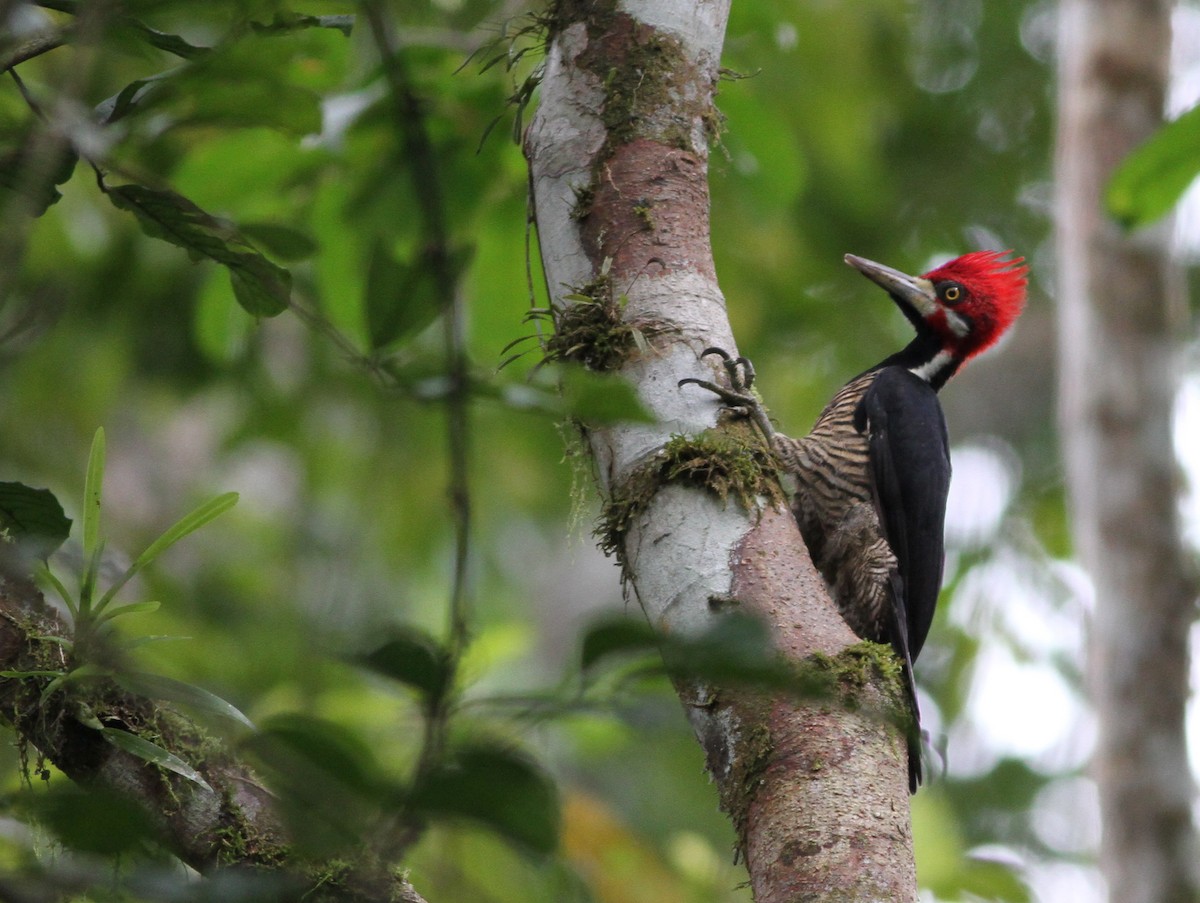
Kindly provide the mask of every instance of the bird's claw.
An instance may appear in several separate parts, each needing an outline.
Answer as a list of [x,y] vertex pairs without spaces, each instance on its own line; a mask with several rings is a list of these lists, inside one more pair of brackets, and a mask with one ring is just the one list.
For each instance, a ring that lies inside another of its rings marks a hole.
[[715,394],[726,406],[751,418],[763,431],[768,440],[774,433],[760,399],[751,391],[755,378],[755,370],[750,360],[742,356],[735,357],[720,347],[709,347],[700,354],[701,358],[714,354],[720,357],[729,381],[728,388],[709,380],[689,377],[679,380],[678,386],[695,385]]
[[706,349],[701,353],[700,358],[713,354],[721,356],[723,366],[729,377],[731,386],[736,392],[747,393],[752,387],[756,376],[754,368],[750,360],[743,356],[734,357],[722,348],[714,346]]
[[757,399],[748,393],[740,392],[736,389],[723,386],[708,380],[688,377],[678,381],[678,386],[695,385],[715,394],[728,406],[732,408],[742,408],[749,407],[757,403]]

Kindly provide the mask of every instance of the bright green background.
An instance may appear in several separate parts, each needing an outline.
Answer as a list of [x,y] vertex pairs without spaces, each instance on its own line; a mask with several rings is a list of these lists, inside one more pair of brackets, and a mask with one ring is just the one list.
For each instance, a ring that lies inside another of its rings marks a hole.
[[[851,251],[913,272],[978,246],[1012,247],[1032,262],[1030,304],[1013,337],[944,392],[953,440],[970,443],[1014,488],[977,530],[951,530],[950,586],[918,672],[935,743],[950,737],[950,771],[913,800],[920,882],[940,899],[1030,899],[1026,881],[1088,881],[1090,787],[1077,778],[1083,754],[1054,741],[1022,762],[978,727],[990,714],[972,702],[981,647],[1053,675],[1077,698],[1081,604],[1055,558],[1068,552],[1052,429],[1050,305],[1046,290],[1053,84],[1051,4],[970,0],[745,3],[731,12],[718,105],[727,125],[711,156],[713,251],[740,347],[757,362],[763,394],[787,431],[803,432],[837,385],[906,341],[907,324],[841,257]],[[101,424],[109,437],[104,526],[114,570],[203,498],[238,490],[241,504],[172,551],[124,597],[161,599],[160,612],[123,619],[126,632],[187,637],[139,649],[136,664],[218,692],[258,721],[283,712],[328,718],[358,735],[385,772],[402,781],[418,749],[421,714],[412,694],[344,662],[398,623],[444,634],[452,544],[444,415],[438,403],[413,399],[442,368],[437,324],[389,348],[405,382],[388,390],[289,313],[256,323],[236,305],[225,270],[142,234],[131,214],[113,208],[81,162],[48,213],[26,225],[10,201],[3,248],[15,257],[0,325],[25,324],[0,344],[0,478],[50,488],[77,518],[88,443]],[[555,778],[565,814],[559,854],[539,859],[482,828],[439,820],[407,859],[413,882],[432,901],[748,901],[742,868],[731,863],[732,837],[674,694],[662,677],[599,688],[596,705],[567,715],[489,697],[537,694],[564,701],[577,684],[580,637],[596,618],[624,612],[616,568],[592,549],[593,494],[586,473],[573,475],[555,418],[512,406],[537,354],[497,373],[503,346],[534,329],[521,318],[544,299],[535,259],[527,288],[526,172],[505,102],[539,57],[480,71],[487,53],[463,65],[470,50],[522,25],[519,4],[405,0],[392,7],[407,65],[423,92],[454,244],[472,250],[463,279],[472,363],[486,391],[471,406],[472,638],[455,738],[488,738],[526,750]],[[268,36],[245,26],[283,13],[353,14],[353,3],[222,2],[129,4],[144,24],[221,52],[164,80],[173,86],[108,132],[108,163],[243,226],[270,224],[296,230],[259,247],[292,272],[296,295],[365,350],[368,261],[377,246],[411,267],[425,239],[367,29],[306,28]],[[60,48],[17,70],[45,108],[72,92],[87,111],[135,81],[185,65],[114,22],[95,44]],[[15,869],[59,853],[46,832],[0,841],[0,860]],[[17,145],[33,118],[11,80],[0,88],[4,149]],[[428,287],[414,276],[405,295],[414,324],[427,321]],[[1053,807],[1079,817],[1083,834],[1045,828]],[[78,535],[55,558],[57,572],[79,570]],[[1033,731],[1040,699],[1012,697],[1006,724],[1028,709]],[[964,508],[978,508],[970,480],[998,480],[967,467]],[[17,754],[7,751],[9,786],[17,788]]]

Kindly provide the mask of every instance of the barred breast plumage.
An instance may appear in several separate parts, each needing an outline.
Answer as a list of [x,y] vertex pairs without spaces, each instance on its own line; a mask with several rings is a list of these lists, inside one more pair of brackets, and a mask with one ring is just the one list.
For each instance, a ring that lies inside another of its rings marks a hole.
[[878,642],[891,641],[888,581],[897,568],[896,559],[885,538],[872,498],[868,441],[854,424],[855,412],[878,372],[868,371],[845,385],[830,401],[807,436],[799,439],[777,437],[776,450],[786,468],[798,481],[792,507],[814,563],[828,583],[838,609],[858,636]]

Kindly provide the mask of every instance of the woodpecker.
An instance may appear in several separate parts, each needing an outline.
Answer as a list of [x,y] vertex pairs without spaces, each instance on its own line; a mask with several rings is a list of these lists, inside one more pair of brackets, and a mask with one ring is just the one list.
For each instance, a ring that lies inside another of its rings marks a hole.
[[944,555],[944,518],[951,471],[947,428],[937,392],[965,363],[994,344],[1012,324],[1025,304],[1027,266],[1008,252],[971,252],[917,277],[847,253],[845,261],[886,291],[913,326],[917,336],[905,347],[846,383],[825,407],[808,436],[796,439],[777,433],[751,388],[755,374],[749,362],[716,348],[705,351],[721,355],[731,386],[695,379],[681,380],[714,391],[726,404],[749,414],[766,436],[783,469],[794,477],[796,485],[792,508],[813,561],[825,579],[840,613],[857,636],[892,646],[901,663],[912,712],[912,727],[908,734],[910,791],[921,783],[920,727],[912,668],[930,630],[942,578]]

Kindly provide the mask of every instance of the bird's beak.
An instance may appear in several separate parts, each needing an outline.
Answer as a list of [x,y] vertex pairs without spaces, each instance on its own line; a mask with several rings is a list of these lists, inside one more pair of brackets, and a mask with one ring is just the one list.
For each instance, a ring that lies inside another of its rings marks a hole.
[[845,262],[859,271],[889,293],[897,302],[907,307],[922,317],[927,317],[940,307],[932,281],[921,277],[915,277],[886,266],[852,254],[845,254]]

